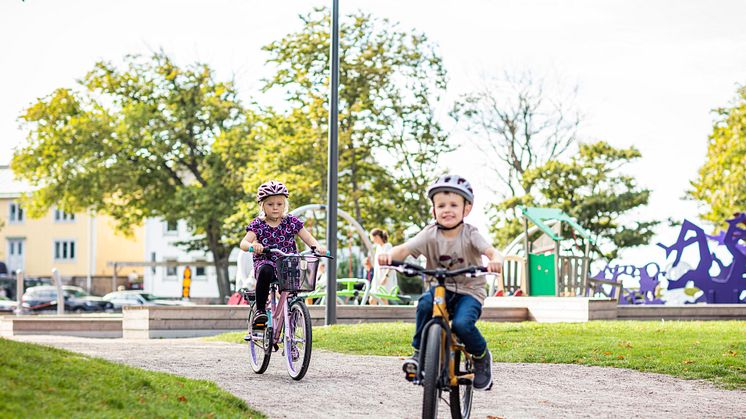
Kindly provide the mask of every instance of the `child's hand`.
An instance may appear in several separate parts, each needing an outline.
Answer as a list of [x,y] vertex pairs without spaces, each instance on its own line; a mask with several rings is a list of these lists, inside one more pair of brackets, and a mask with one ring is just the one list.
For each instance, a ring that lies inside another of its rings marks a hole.
[[391,254],[387,253],[382,253],[378,255],[378,261],[379,265],[390,265],[392,259]]
[[255,254],[259,254],[263,253],[264,249],[264,248],[261,243],[256,242],[250,244],[250,251]]
[[327,250],[324,246],[320,245],[317,245],[315,249],[315,253],[321,255],[325,255],[327,254]]
[[497,258],[489,260],[488,265],[487,267],[489,272],[500,273],[502,272],[503,260],[499,258]]

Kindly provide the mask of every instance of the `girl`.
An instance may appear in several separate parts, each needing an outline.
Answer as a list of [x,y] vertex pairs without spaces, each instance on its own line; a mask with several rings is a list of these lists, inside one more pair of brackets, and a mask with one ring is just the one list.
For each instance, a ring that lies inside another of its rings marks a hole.
[[272,246],[286,253],[297,253],[295,238],[297,234],[304,243],[320,254],[324,254],[326,250],[304,227],[302,222],[296,217],[287,213],[289,192],[285,185],[279,182],[272,180],[261,185],[258,189],[256,198],[260,208],[260,214],[246,228],[247,233],[240,244],[240,248],[247,252],[252,249],[254,256],[254,265],[257,282],[256,287],[256,302],[257,314],[254,320],[252,327],[256,329],[264,328],[267,322],[266,307],[270,283],[276,279],[276,264],[278,256],[272,253],[263,254],[264,246]]

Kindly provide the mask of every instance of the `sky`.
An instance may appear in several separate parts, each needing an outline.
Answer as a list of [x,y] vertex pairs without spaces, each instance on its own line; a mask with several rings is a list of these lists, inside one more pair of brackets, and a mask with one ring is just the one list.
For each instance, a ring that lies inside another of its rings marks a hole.
[[[449,86],[441,110],[449,109],[453,99],[479,87],[484,77],[528,71],[537,76],[579,87],[576,104],[584,116],[580,137],[584,141],[605,140],[617,147],[637,146],[643,157],[624,170],[638,179],[640,186],[652,190],[650,205],[634,214],[644,219],[689,219],[699,223],[697,203],[681,200],[705,158],[707,138],[715,118],[712,109],[730,105],[739,85],[746,83],[746,30],[743,25],[746,2],[738,0],[702,1],[497,0],[493,1],[386,0],[366,1],[340,0],[340,14],[362,11],[400,23],[400,28],[425,32],[437,46],[448,72]],[[298,0],[277,2],[225,0],[131,0],[126,2],[97,0],[3,0],[0,4],[0,165],[9,163],[14,148],[26,137],[16,120],[24,108],[60,87],[73,87],[98,60],[117,62],[126,54],[148,55],[161,48],[181,65],[199,62],[211,65],[218,79],[234,79],[243,99],[275,104],[283,99],[259,94],[262,79],[273,73],[260,47],[302,28],[298,15],[332,2]],[[494,200],[495,183],[482,174],[486,165],[469,141],[469,135],[443,118],[454,142],[463,146],[443,160],[450,170],[473,180],[476,191],[476,208],[468,220],[486,232],[483,205]],[[649,246],[624,252],[623,260],[634,264],[662,257],[662,250]],[[677,230],[661,226],[654,241],[671,243]]]

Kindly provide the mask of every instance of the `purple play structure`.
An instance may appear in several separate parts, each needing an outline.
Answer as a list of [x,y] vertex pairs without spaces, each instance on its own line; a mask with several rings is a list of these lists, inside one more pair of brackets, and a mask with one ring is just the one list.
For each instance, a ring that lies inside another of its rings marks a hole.
[[[702,228],[687,220],[683,223],[676,242],[670,246],[658,243],[666,252],[666,258],[673,252],[677,254],[669,271],[685,269],[685,264],[680,265],[684,249],[692,245],[697,245],[699,252],[699,262],[696,267],[689,269],[678,278],[673,278],[671,274],[662,271],[656,263],[650,263],[642,267],[627,265],[609,265],[590,278],[602,281],[607,284],[617,282],[617,287],[612,289],[611,293],[603,293],[613,298],[617,298],[616,294],[621,288],[621,294],[618,298],[620,304],[664,304],[662,300],[656,297],[656,290],[660,284],[661,275],[666,275],[669,290],[684,288],[690,280],[695,287],[703,291],[702,295],[693,302],[719,303],[723,304],[746,303],[746,298],[742,297],[746,288],[746,246],[742,241],[746,240],[746,229],[741,226],[746,225],[746,213],[737,213],[733,219],[727,220],[728,229],[716,236],[708,236]],[[731,263],[727,266],[709,249],[708,238],[725,247],[732,257]],[[623,276],[639,279],[639,290],[626,289],[620,286]],[[713,263],[717,263],[720,272],[713,277],[710,273]],[[594,295],[602,293],[602,289],[593,289]],[[602,288],[600,283],[594,287]]]

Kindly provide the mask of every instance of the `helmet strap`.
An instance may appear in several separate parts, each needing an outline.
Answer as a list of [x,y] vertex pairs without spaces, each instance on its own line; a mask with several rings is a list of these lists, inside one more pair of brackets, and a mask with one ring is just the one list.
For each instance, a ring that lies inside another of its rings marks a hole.
[[463,224],[463,218],[459,223],[452,227],[446,227],[436,222],[436,225],[439,230],[449,231],[457,228],[461,225]]

